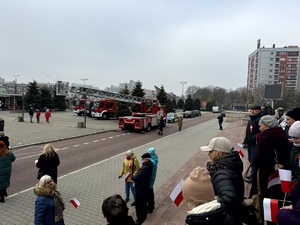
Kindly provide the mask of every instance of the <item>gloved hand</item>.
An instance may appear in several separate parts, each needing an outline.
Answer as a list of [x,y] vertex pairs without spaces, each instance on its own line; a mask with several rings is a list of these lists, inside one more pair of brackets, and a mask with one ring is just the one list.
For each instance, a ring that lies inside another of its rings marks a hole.
[[118,179],[122,178],[122,176],[119,176]]

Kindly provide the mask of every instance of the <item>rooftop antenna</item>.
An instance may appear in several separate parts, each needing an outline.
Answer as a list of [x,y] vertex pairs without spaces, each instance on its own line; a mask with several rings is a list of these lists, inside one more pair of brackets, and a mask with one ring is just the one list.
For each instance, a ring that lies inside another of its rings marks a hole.
[[43,72],[44,71],[39,71],[42,73],[54,81],[55,81],[56,84],[57,81],[49,75]]

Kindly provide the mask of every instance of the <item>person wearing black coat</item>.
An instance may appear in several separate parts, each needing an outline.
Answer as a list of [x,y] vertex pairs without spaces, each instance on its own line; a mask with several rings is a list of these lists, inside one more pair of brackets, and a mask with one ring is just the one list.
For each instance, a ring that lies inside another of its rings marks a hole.
[[163,116],[161,116],[159,124],[159,130],[158,134],[161,135],[163,135],[163,131],[164,123]]
[[142,160],[142,166],[135,175],[132,176],[132,180],[133,180],[135,184],[136,196],[135,208],[136,210],[137,219],[135,223],[138,225],[140,225],[146,220],[147,216],[147,200],[146,196],[147,196],[150,189],[150,182],[152,174],[153,167],[153,163],[151,161],[151,156],[149,153],[145,153],[141,156]]
[[243,170],[243,163],[238,152],[232,152],[233,148],[231,142],[224,137],[216,137],[211,140],[208,146],[202,146],[200,150],[208,152],[211,162],[207,162],[207,170],[209,171],[215,195],[217,196],[218,200],[225,208],[227,213],[231,216],[233,220],[235,225],[242,225],[241,214],[241,208],[244,197],[244,183],[242,174]]
[[43,154],[41,154],[36,164],[36,167],[39,168],[37,179],[40,179],[42,176],[47,174],[47,175],[51,176],[51,177],[56,184],[57,184],[57,167],[59,166],[60,162],[58,154],[55,151],[53,145],[49,144],[46,144],[44,147]]

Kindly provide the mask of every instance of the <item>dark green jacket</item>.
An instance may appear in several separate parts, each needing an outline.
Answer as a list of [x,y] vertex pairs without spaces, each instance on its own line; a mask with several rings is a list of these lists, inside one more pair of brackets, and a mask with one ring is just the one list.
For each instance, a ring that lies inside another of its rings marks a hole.
[[11,152],[7,155],[3,155],[5,156],[0,157],[0,190],[3,190],[9,187],[10,185],[10,180],[12,168],[12,162],[16,159],[13,153],[10,151]]

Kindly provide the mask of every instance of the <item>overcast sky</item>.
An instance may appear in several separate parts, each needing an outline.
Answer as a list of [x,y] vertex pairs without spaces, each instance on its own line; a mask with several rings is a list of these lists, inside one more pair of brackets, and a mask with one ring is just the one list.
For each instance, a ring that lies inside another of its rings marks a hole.
[[115,85],[133,80],[140,80],[143,84],[143,88],[154,89],[154,85],[159,87],[163,84],[166,91],[181,95],[182,91],[182,81],[186,82],[184,89],[193,85],[204,87],[210,85],[233,89],[246,86],[248,55],[256,49],[257,39],[261,39],[261,46],[270,47],[275,43],[277,48],[289,45],[300,45],[300,12],[300,1],[296,0],[279,1],[275,0],[179,0],[80,0],[0,0],[0,76],[7,81],[11,81],[18,75],[18,83],[28,83],[34,79],[38,82],[54,82],[58,80],[81,83],[83,78],[89,79],[84,83],[93,85],[102,89],[111,85]]

